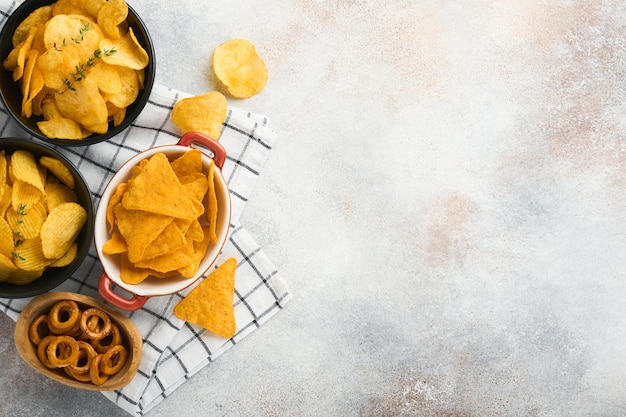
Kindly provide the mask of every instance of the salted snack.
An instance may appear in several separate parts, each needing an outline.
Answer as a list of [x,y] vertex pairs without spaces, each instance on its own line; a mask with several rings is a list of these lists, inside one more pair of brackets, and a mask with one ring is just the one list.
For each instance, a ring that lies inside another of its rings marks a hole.
[[205,94],[180,99],[174,105],[171,116],[174,123],[180,128],[183,133],[194,131],[202,133],[213,139],[218,140],[221,132],[222,126],[227,114],[227,102],[225,96],[218,92],[210,92]]
[[214,181],[214,163],[210,164],[208,172],[204,172],[201,152],[197,149],[192,149],[171,161],[164,154],[159,152],[135,165],[128,181],[118,185],[106,208],[106,215],[109,237],[102,247],[102,252],[108,255],[118,255],[120,264],[120,279],[126,284],[139,284],[149,277],[164,278],[178,276],[189,278],[196,274],[210,244],[216,242],[215,227],[217,220],[217,204],[204,202],[216,200]]
[[44,156],[38,159],[30,152],[19,149],[8,155],[1,149],[0,154],[0,281],[15,284],[27,284],[41,277],[48,268],[68,266],[76,257],[78,252],[76,240],[87,220],[87,211],[79,204],[74,188],[75,184],[73,175],[60,159]]
[[182,300],[175,306],[174,313],[178,318],[198,325],[220,336],[227,338],[233,337],[236,331],[236,324],[233,301],[234,297],[235,277],[237,262],[235,258],[229,258],[201,282]]
[[268,70],[266,64],[257,52],[254,44],[245,39],[231,39],[221,44],[216,47],[213,54],[212,67],[216,77],[223,85],[230,95],[236,98],[249,98],[259,93],[264,87],[268,79]]
[[98,385],[103,385],[112,376],[116,374],[123,368],[128,356],[128,350],[117,326],[104,311],[97,308],[82,308],[73,300],[60,300],[55,303],[48,312],[43,313],[34,318],[30,324],[28,331],[30,342],[36,346],[37,357],[44,366],[51,369],[62,369],[66,374],[79,381]]
[[12,72],[12,80],[19,83],[22,94],[21,116],[43,118],[36,123],[44,135],[52,139],[64,139],[81,140],[95,133],[102,134],[108,131],[110,121],[116,127],[124,120],[127,109],[137,98],[145,77],[144,70],[149,64],[149,56],[137,39],[132,28],[127,24],[128,8],[125,0],[59,0],[54,3],[34,10],[16,29],[12,38],[13,49],[3,61],[4,69]]

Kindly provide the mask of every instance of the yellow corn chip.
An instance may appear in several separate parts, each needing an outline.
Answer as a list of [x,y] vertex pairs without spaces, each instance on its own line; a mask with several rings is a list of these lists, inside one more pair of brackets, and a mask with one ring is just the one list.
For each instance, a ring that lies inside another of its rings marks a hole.
[[121,203],[114,208],[116,222],[118,229],[126,242],[128,249],[128,256],[131,262],[135,262],[143,257],[144,252],[149,244],[164,230],[166,226],[172,222],[173,218],[169,216],[162,215],[140,210],[126,210]]
[[193,220],[204,212],[204,207],[202,203],[189,197],[172,169],[168,159],[163,153],[157,153],[150,158],[148,162],[137,176],[129,180],[126,192],[123,197],[122,204],[127,210],[145,210],[155,213],[185,219]]
[[206,278],[202,281],[182,300],[175,306],[174,313],[178,318],[200,326],[216,334],[226,338],[232,338],[236,331],[236,325],[233,302],[234,297],[235,273],[237,262],[235,258],[229,258]]
[[209,228],[210,238],[213,243],[217,242],[216,227],[218,211],[218,208],[214,175],[214,162],[212,161],[209,168],[208,177],[208,184],[209,186],[207,196],[206,198],[207,202],[206,218],[209,223]]
[[128,246],[127,248],[126,242],[123,237],[119,231],[115,231],[111,236],[111,237],[102,247],[102,252],[105,254],[110,255],[124,253],[128,251]]

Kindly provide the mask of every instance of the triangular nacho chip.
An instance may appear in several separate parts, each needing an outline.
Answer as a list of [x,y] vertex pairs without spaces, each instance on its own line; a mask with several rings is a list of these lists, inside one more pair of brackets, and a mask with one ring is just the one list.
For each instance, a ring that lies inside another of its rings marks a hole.
[[235,273],[237,262],[235,258],[229,258],[200,283],[182,300],[175,306],[174,313],[178,318],[200,326],[216,334],[226,338],[231,338],[236,333],[236,326],[233,302],[234,297]]
[[173,170],[167,157],[160,152],[151,157],[138,175],[128,181],[127,189],[122,200],[123,206],[129,210],[143,210],[164,215],[191,220],[196,218],[204,212],[204,207],[202,203],[191,198],[185,191]]

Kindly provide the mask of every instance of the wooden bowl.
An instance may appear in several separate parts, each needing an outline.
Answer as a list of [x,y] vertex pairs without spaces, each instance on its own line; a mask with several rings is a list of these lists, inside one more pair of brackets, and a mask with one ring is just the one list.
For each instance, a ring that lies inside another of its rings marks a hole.
[[[14,333],[14,338],[17,350],[23,360],[40,373],[56,381],[68,386],[85,390],[100,391],[107,391],[119,389],[127,385],[134,377],[140,364],[142,353],[142,337],[137,328],[131,320],[118,311],[91,297],[79,294],[67,292],[48,292],[35,298],[24,308],[17,321]],[[96,385],[90,382],[81,382],[69,376],[61,369],[50,369],[43,365],[37,355],[37,347],[29,340],[29,328],[32,320],[41,314],[47,313],[55,303],[64,300],[74,300],[81,309],[95,307],[105,311],[120,330],[122,340],[128,351],[128,355],[124,366],[117,374],[113,375],[102,385]]]

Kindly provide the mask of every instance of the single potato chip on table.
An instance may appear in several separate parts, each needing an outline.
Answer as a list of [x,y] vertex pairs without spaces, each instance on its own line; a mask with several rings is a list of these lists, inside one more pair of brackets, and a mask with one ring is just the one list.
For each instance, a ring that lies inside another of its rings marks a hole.
[[213,139],[218,140],[227,114],[227,102],[225,96],[218,92],[210,92],[205,94],[181,99],[175,103],[171,116],[172,120],[181,130],[184,133],[192,131],[200,132]]
[[268,70],[266,65],[262,58],[258,55],[255,45],[245,39],[232,39],[217,46],[214,51],[212,67],[217,78],[226,88],[229,94],[237,98],[249,98],[259,93],[264,87],[268,79]]

